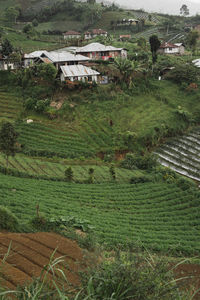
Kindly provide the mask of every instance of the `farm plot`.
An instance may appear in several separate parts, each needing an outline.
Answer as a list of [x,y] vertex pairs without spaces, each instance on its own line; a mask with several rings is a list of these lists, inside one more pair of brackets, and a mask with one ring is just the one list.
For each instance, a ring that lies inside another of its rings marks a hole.
[[3,92],[1,89],[0,92],[0,120],[3,119],[11,120],[12,119],[16,119],[18,114],[20,111],[22,107],[22,103],[20,99],[14,94],[6,92]]
[[171,139],[165,144],[158,148],[155,153],[158,155],[158,161],[163,165],[170,168],[175,171],[190,178],[200,182],[200,128],[197,128],[188,134],[180,137]]
[[17,131],[19,132],[19,136],[18,140],[21,145],[22,143],[22,149],[23,153],[30,155],[40,155],[49,157],[53,156],[57,156],[61,157],[66,158],[94,157],[98,151],[105,151],[112,150],[114,146],[115,148],[119,148],[119,146],[115,140],[113,130],[108,126],[97,123],[93,120],[89,120],[84,122],[78,132],[71,130],[67,129],[63,126],[59,126],[59,130],[54,126],[49,126],[42,124],[36,123],[26,124],[22,123],[17,125]]
[[[28,176],[32,177],[36,176],[37,178],[46,179],[59,179],[64,181],[64,177],[65,171],[68,167],[71,167],[73,172],[75,181],[83,181],[88,179],[88,172],[90,168],[94,168],[94,182],[97,183],[107,182],[111,182],[112,180],[109,170],[109,166],[100,165],[100,166],[91,164],[85,165],[72,165],[66,164],[65,160],[61,160],[57,163],[51,161],[51,160],[39,158],[33,158],[18,154],[14,157],[9,157],[8,169],[11,171],[17,171],[15,176],[28,177]],[[115,168],[116,176],[116,182],[129,182],[132,176],[141,176],[143,175],[142,171],[137,170],[133,170],[133,171],[121,168]],[[6,158],[0,153],[0,166],[6,167]]]
[[18,140],[22,145],[24,154],[28,154],[39,155],[51,157],[52,156],[58,156],[68,158],[86,157],[90,157],[94,156],[95,152],[93,148],[84,141],[77,133],[60,130],[37,123],[33,123],[31,124],[20,124],[17,126],[17,130],[20,134]]
[[28,221],[34,216],[37,204],[40,204],[40,211],[44,213],[47,217],[64,216],[72,216],[89,221],[95,228],[95,234],[99,243],[104,243],[111,247],[121,244],[123,246],[128,243],[141,245],[155,250],[169,251],[169,250],[186,252],[188,254],[199,253],[200,249],[200,213],[199,206],[200,194],[198,190],[190,190],[183,191],[174,184],[161,183],[127,184],[70,184],[59,182],[56,183],[47,181],[28,179],[23,179],[2,175],[0,173],[0,193],[1,205],[5,205],[15,213],[22,223]]
[[[28,284],[26,282],[31,282],[33,277],[39,277],[44,266],[48,264],[51,256],[55,249],[57,249],[53,259],[61,257],[65,260],[63,266],[68,282],[75,286],[79,285],[78,270],[78,262],[81,263],[82,257],[81,249],[77,245],[76,243],[53,233],[37,233],[35,234],[0,234],[0,251],[1,255],[0,259],[1,273],[1,285],[10,289],[15,289],[20,285]],[[11,245],[11,249],[5,263],[2,263],[2,258],[8,252],[9,245]],[[50,280],[54,279],[52,273],[49,273],[48,278]],[[55,282],[59,280],[58,273],[54,278]]]

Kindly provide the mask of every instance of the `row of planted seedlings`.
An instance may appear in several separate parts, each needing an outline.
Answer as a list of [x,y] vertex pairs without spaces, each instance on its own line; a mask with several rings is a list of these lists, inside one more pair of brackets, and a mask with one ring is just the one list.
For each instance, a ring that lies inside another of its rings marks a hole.
[[[67,188],[71,187],[68,196],[67,194],[66,186],[61,193],[59,193],[60,187],[51,194],[51,189],[47,196],[41,191],[42,198],[40,201],[45,213],[53,215],[63,214],[63,210],[67,214],[77,215],[77,214],[83,218],[89,219],[97,229],[101,237],[102,232],[110,232],[111,236],[115,236],[115,241],[126,240],[127,238],[133,241],[136,239],[141,239],[146,243],[154,243],[161,242],[163,238],[169,241],[173,242],[173,246],[177,241],[181,244],[186,242],[189,235],[189,238],[187,244],[195,239],[196,235],[191,233],[195,231],[190,221],[195,217],[194,211],[190,211],[190,218],[184,218],[180,214],[177,222],[177,213],[172,217],[166,217],[157,213],[152,213],[149,209],[149,217],[145,212],[144,216],[138,207],[137,211],[133,209],[132,214],[127,213],[127,209],[123,211],[122,208],[118,207],[118,202],[115,202],[115,209],[112,208],[107,210],[103,209],[97,210],[98,204],[102,201],[109,201],[105,196],[101,198],[99,196],[95,199],[90,193],[90,186],[88,186],[89,192],[83,203],[82,193],[80,193],[81,186],[80,185],[78,194],[70,192],[75,189],[70,184]],[[176,231],[180,228],[181,224],[184,224],[184,230],[180,232],[176,239]],[[20,203],[20,211],[27,208],[27,204]],[[125,185],[121,192],[121,200],[123,197]],[[59,210],[59,202],[62,201],[62,209]],[[21,192],[19,201],[22,201],[23,197]],[[177,224],[177,227],[172,228],[172,223]],[[107,237],[107,242],[109,242],[111,238]],[[130,205],[132,201],[132,197],[130,197]],[[186,231],[186,225],[188,225],[188,230]],[[56,194],[58,199],[54,199]],[[146,196],[150,195],[150,189],[149,192]],[[116,193],[113,192],[113,198]],[[96,201],[96,205],[94,206],[94,201]],[[125,239],[121,239],[123,235]],[[146,204],[141,204],[142,207]],[[131,204],[130,206],[129,212],[131,209]],[[131,230],[133,227],[133,233]],[[197,249],[197,245],[194,249]]]

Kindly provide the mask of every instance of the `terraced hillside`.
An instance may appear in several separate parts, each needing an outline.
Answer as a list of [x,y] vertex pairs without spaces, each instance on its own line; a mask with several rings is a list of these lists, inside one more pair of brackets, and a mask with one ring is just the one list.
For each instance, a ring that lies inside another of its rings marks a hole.
[[18,140],[22,145],[22,151],[26,154],[32,155],[53,156],[57,156],[67,158],[94,157],[100,151],[110,150],[118,143],[112,139],[113,133],[113,129],[108,125],[95,122],[92,118],[84,123],[79,132],[76,132],[76,130],[72,130],[62,125],[57,128],[56,129],[56,125],[52,126],[35,122],[31,124],[22,123],[18,124],[16,128],[20,135]]
[[18,115],[20,112],[22,108],[22,102],[16,95],[16,93],[9,93],[2,90],[0,90],[0,120],[2,119],[6,119],[8,120],[13,119],[17,119]]
[[166,251],[170,250],[185,251],[185,253],[199,253],[200,249],[200,212],[199,208],[200,193],[198,190],[190,189],[183,191],[174,184],[170,184],[162,182],[158,183],[130,184],[71,184],[60,182],[54,182],[30,179],[24,179],[7,176],[0,174],[0,194],[1,204],[6,206],[14,213],[15,213],[21,222],[29,221],[35,213],[38,202],[40,206],[40,211],[48,217],[63,216],[73,216],[83,220],[87,220],[95,227],[94,231],[98,241],[102,243],[105,243],[111,247],[118,244],[123,245],[127,243],[135,244],[139,244],[152,249]]
[[188,177],[192,178],[200,183],[200,128],[196,128],[195,130],[191,131],[188,135],[184,135],[177,138],[170,139],[167,143],[163,144],[160,148],[157,149],[155,153],[158,154],[158,161],[164,166],[168,167],[177,172]]
[[[88,162],[84,165],[83,162],[78,162],[83,165],[71,165],[63,160],[57,158],[57,162],[53,162],[47,158],[34,158],[18,154],[14,157],[10,157],[8,166],[9,172],[13,172],[16,176],[27,177],[34,177],[43,179],[56,180],[60,180],[64,181],[64,175],[67,168],[71,166],[73,173],[75,181],[83,181],[88,179],[88,172],[90,168],[94,168],[94,182],[96,183],[111,182],[112,180],[109,170],[109,166],[103,165],[99,161],[99,165]],[[133,171],[121,168],[115,168],[116,176],[116,182],[128,182],[134,176],[142,176],[143,172],[139,170],[135,170]],[[0,155],[0,166],[6,167],[6,160],[4,155]]]

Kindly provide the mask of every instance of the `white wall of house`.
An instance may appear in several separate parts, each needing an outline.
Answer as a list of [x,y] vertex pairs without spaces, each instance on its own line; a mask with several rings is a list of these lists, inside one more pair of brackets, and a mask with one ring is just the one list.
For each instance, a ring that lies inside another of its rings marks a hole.
[[179,48],[178,47],[176,48],[164,48],[164,53],[167,54],[175,54],[179,53]]
[[85,40],[88,40],[92,38],[91,34],[85,34],[84,37]]
[[127,58],[127,50],[123,49],[121,52],[121,57],[123,58]]
[[64,35],[64,39],[72,39],[79,38],[82,36],[80,35]]
[[[69,77],[65,78],[63,74],[63,72],[60,77],[61,78],[61,82],[65,82],[67,79],[73,82],[78,80],[79,81],[85,82],[88,81],[88,77],[84,76],[73,77]],[[94,76],[88,76],[92,78],[92,80],[90,81],[94,82],[92,81],[97,82],[98,80],[98,76],[96,75],[92,75]]]
[[25,59],[24,62],[24,67],[27,68],[32,65],[33,65],[34,61],[33,59]]
[[11,69],[11,70],[15,69],[14,63],[11,63],[3,61],[2,62],[0,65],[0,69],[2,70],[6,70]]

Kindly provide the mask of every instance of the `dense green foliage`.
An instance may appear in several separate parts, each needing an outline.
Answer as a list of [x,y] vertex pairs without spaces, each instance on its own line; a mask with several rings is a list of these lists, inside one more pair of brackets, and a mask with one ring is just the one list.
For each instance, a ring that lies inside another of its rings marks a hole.
[[0,175],[0,196],[2,205],[6,205],[18,218],[22,223],[28,222],[36,210],[36,206],[39,202],[41,213],[45,214],[47,218],[58,216],[72,216],[89,221],[91,225],[95,227],[95,235],[100,243],[104,243],[112,248],[115,244],[123,247],[127,244],[134,246],[138,245],[162,251],[183,252],[188,254],[195,253],[199,253],[200,249],[199,238],[199,191],[192,186],[184,190],[178,187],[175,181],[153,183],[149,182],[137,184],[117,184],[113,183],[97,184],[74,184],[63,182],[53,182],[30,179],[23,179]]
[[14,214],[7,208],[3,206],[0,206],[0,229],[12,231],[16,231],[18,228],[18,220]]

